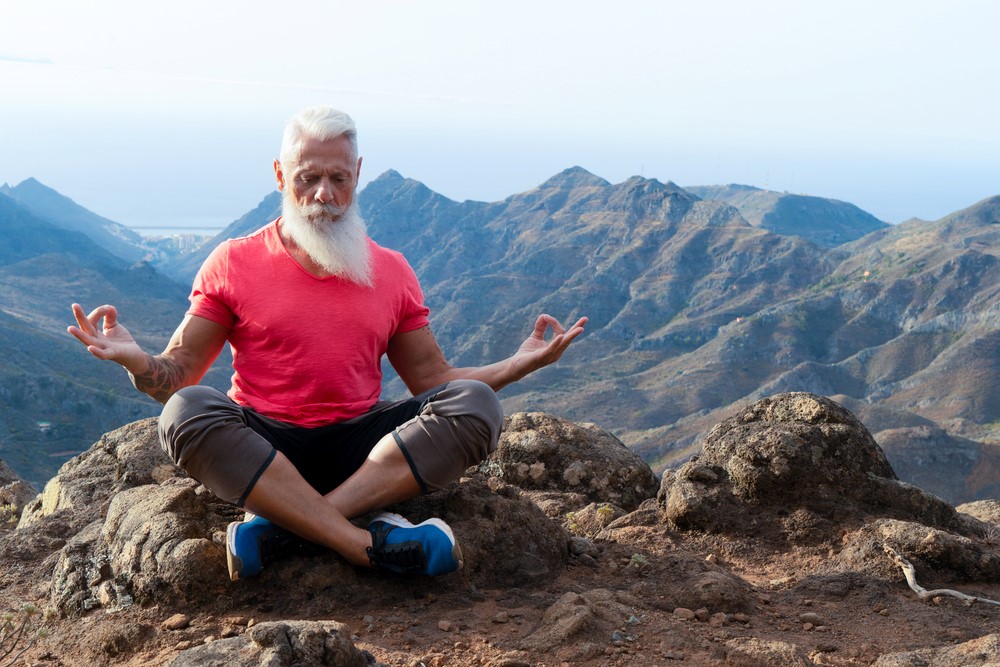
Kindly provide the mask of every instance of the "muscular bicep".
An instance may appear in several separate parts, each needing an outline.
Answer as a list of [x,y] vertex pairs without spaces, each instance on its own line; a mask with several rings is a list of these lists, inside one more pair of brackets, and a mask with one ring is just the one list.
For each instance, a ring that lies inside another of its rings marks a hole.
[[414,395],[448,381],[448,372],[453,369],[448,363],[429,326],[396,335],[390,340],[387,352],[388,358],[393,367],[410,391]]
[[228,337],[229,328],[205,318],[187,314],[172,336],[161,356],[168,358],[176,364],[183,373],[186,385],[197,384],[220,353]]

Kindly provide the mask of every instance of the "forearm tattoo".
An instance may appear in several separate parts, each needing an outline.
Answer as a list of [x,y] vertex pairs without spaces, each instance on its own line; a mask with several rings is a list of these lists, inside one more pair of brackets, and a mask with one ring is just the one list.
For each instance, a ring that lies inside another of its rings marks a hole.
[[165,403],[174,392],[183,386],[184,373],[181,367],[175,362],[167,357],[148,355],[148,370],[140,375],[129,374],[134,385],[138,390],[147,394],[161,403]]

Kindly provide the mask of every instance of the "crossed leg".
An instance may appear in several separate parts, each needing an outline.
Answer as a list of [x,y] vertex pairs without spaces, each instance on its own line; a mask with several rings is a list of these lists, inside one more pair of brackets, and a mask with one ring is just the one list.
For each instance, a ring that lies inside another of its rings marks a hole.
[[287,456],[274,448],[263,436],[248,425],[246,412],[218,391],[205,387],[186,387],[168,401],[160,421],[161,444],[174,461],[220,497],[245,508],[310,541],[328,547],[356,565],[370,566],[367,550],[372,546],[372,533],[353,524],[350,519],[443,486],[457,478],[467,466],[482,460],[496,445],[503,413],[493,391],[481,383],[458,381],[413,398],[421,412],[378,439],[354,473],[323,496]]
[[367,530],[356,526],[349,520],[367,512],[415,497],[421,490],[402,452],[391,435],[386,435],[378,442],[363,465],[345,482],[324,496],[309,485],[290,461],[279,451],[246,497],[245,508],[304,538],[332,549],[354,564],[368,566],[367,549],[372,546],[372,534]]

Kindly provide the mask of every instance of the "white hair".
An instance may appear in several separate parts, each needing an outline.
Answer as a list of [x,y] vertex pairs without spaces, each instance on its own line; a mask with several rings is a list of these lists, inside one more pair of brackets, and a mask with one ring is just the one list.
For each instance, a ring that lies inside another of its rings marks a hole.
[[342,136],[348,139],[352,147],[355,159],[358,155],[356,126],[352,118],[346,113],[327,106],[312,106],[300,110],[286,123],[279,155],[279,161],[284,164],[294,163],[299,157],[302,143],[307,139],[327,140]]

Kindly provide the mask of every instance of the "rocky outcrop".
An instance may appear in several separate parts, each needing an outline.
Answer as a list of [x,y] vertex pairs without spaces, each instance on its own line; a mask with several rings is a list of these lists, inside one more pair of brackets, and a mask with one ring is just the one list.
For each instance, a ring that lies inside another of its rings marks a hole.
[[862,665],[978,664],[976,655],[991,655],[996,612],[946,599],[930,605],[914,596],[882,546],[891,546],[909,559],[927,588],[960,588],[980,598],[1000,598],[996,506],[985,502],[956,509],[915,487],[900,482],[867,431],[845,408],[819,395],[779,394],[750,406],[712,431],[699,458],[665,474],[657,497],[653,474],[608,433],[537,412],[511,415],[495,455],[446,488],[390,508],[417,522],[435,515],[449,522],[463,548],[465,568],[438,578],[401,578],[354,567],[333,553],[309,544],[252,579],[230,583],[225,569],[225,526],[243,514],[170,465],[158,449],[154,421],[137,422],[105,436],[89,452],[66,464],[15,530],[0,532],[0,604],[10,605],[11,595],[47,602],[59,611],[54,642],[32,657],[56,656],[65,665],[395,665],[506,666],[538,664],[599,664]]
[[867,429],[851,413],[830,399],[807,393],[788,393],[761,400],[716,426],[705,439],[702,453],[678,469],[665,472],[658,497],[666,522],[680,529],[755,535],[760,538],[794,543],[824,541],[835,527],[859,527],[869,515],[920,521],[927,525],[967,534],[983,533],[981,525],[933,495],[899,481],[883,453]]
[[56,476],[49,480],[41,494],[25,507],[19,522],[19,528],[30,526],[55,513],[65,511],[73,517],[75,525],[83,526],[97,518],[107,511],[107,505],[115,494],[125,489],[146,484],[157,484],[183,475],[160,449],[156,429],[157,419],[150,418],[131,423],[104,435],[92,448],[63,465]]
[[106,519],[93,522],[62,550],[53,574],[52,594],[56,607],[66,613],[75,614],[99,607],[114,611],[138,602],[168,601],[188,605],[198,605],[224,592],[227,575],[224,550],[212,540],[213,532],[225,524],[226,517],[212,511],[219,501],[207,499],[204,490],[191,480],[181,483],[139,486],[121,491],[111,500]]
[[636,509],[640,503],[656,494],[658,481],[647,464],[613,435],[594,424],[579,424],[541,413],[516,413],[505,419],[502,433],[497,449],[479,468],[481,472],[530,492],[540,492],[542,500],[552,500],[547,494],[569,494],[572,499],[569,504],[581,507],[590,503],[609,503],[628,511]]
[[962,504],[956,507],[956,511],[966,514],[993,526],[993,538],[1000,538],[1000,500],[989,499]]
[[[25,513],[20,526],[21,535],[57,517],[74,517],[64,530],[72,535],[59,552],[51,583],[52,601],[64,614],[73,615],[99,608],[114,611],[136,604],[166,603],[197,606],[213,604],[230,586],[225,572],[224,535],[226,524],[243,516],[170,464],[157,445],[154,420],[144,420],[108,434],[89,451],[65,465]],[[567,530],[547,517],[522,489],[500,479],[475,474],[436,493],[417,498],[392,508],[417,522],[433,516],[445,518],[461,540],[466,565],[452,585],[470,584],[480,587],[540,584],[558,575],[571,555]],[[595,427],[577,427],[556,418],[537,414],[526,419],[537,431],[517,442],[538,443],[537,433],[547,434],[538,452],[554,471],[561,461],[581,474],[572,473],[570,488],[583,488],[597,498],[601,492],[625,504],[634,503],[641,491],[651,496],[656,481],[647,465],[641,476],[642,463],[611,436]],[[254,584],[277,593],[306,580],[312,588],[337,587],[340,599],[363,599],[380,587],[395,588],[398,582],[350,567],[337,556],[316,547],[263,575]],[[496,467],[504,471],[509,464],[501,451]],[[515,416],[508,424],[524,423]]]

